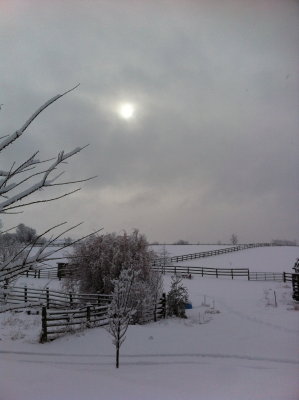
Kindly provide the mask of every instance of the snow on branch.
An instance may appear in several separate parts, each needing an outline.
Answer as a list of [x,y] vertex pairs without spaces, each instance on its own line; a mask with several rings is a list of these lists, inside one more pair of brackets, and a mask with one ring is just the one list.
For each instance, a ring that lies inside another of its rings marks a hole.
[[[0,203],[0,214],[8,214],[10,210],[42,202],[47,202],[59,199],[80,190],[80,188],[70,191],[58,196],[54,196],[48,199],[25,202],[21,202],[26,198],[46,187],[59,186],[81,183],[94,178],[77,179],[63,182],[57,182],[57,180],[64,172],[60,172],[57,176],[52,176],[55,171],[70,158],[83,150],[86,146],[78,147],[69,152],[60,151],[52,164],[42,170],[35,170],[39,165],[49,161],[53,161],[53,158],[42,161],[36,158],[37,152],[33,153],[29,158],[16,167],[14,162],[10,168],[6,170],[0,170],[0,195],[3,199]],[[21,128],[4,139],[0,145],[0,152],[20,137],[36,117],[50,105],[63,96],[78,87],[78,85],[64,93],[53,97],[44,104],[33,114],[30,117]],[[39,180],[33,183],[33,179],[41,175]],[[23,174],[18,180],[19,175],[26,173],[25,177]],[[33,173],[28,171],[34,170]],[[27,183],[31,180],[30,184]]]
[[[69,152],[60,151],[56,157],[41,161],[37,157],[38,151],[33,152],[31,156],[23,161],[14,162],[9,166],[0,170],[0,214],[12,214],[11,210],[39,203],[44,203],[62,198],[76,192],[81,189],[78,188],[40,200],[30,199],[32,195],[46,188],[81,183],[89,180],[93,178],[66,180],[59,182],[58,180],[64,172],[57,170],[71,158],[82,151],[85,147],[77,147]],[[59,259],[57,255],[58,252],[100,231],[100,230],[58,247],[51,247],[55,241],[67,232],[78,227],[80,224],[75,225],[58,234],[54,235],[48,239],[44,239],[44,234],[53,233],[58,228],[65,224],[65,222],[48,229],[40,235],[35,238],[31,243],[24,245],[20,245],[11,252],[9,257],[4,259],[0,263],[0,287],[4,284],[8,284],[13,281],[21,274],[50,260]],[[79,86],[79,84],[71,89],[61,94],[54,96],[35,111],[23,125],[20,129],[16,130],[13,134],[2,136],[0,146],[0,152],[20,138],[29,126],[37,117],[42,112],[48,107],[62,97]],[[44,244],[36,250],[36,245],[42,237],[44,240]],[[4,239],[8,230],[0,232],[0,238]]]
[[39,109],[35,111],[19,130],[16,131],[12,134],[8,136],[5,140],[0,143],[0,152],[6,147],[10,145],[11,144],[23,134],[31,123],[37,118],[37,116],[49,106],[60,98],[62,97],[73,90],[74,90],[81,84],[79,84],[67,91],[62,94],[59,94],[55,96],[42,105]]

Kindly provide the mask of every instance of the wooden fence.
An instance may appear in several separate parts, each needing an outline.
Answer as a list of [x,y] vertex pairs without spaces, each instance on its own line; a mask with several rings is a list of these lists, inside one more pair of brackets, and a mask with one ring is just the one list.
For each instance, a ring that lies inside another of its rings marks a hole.
[[270,272],[250,272],[249,275],[248,280],[255,281],[271,281],[288,282],[292,282],[292,273],[288,273],[284,272],[280,273]]
[[23,276],[34,278],[59,279],[60,281],[62,277],[70,276],[74,273],[75,269],[74,265],[69,267],[67,263],[63,263],[63,264],[67,266],[62,269],[59,268],[59,264],[62,264],[58,262],[58,267],[44,268],[39,269],[29,270],[21,274]]
[[251,244],[244,244],[230,247],[221,249],[207,251],[203,252],[186,254],[185,255],[175,256],[163,258],[158,258],[153,261],[153,266],[158,266],[174,262],[180,262],[195,259],[207,257],[224,254],[251,248],[273,246],[268,243],[253,243]]
[[166,266],[157,266],[151,267],[155,270],[160,272],[164,274],[167,273],[178,275],[180,275],[183,277],[192,277],[192,275],[207,276],[219,278],[220,277],[227,277],[233,279],[239,277],[244,277],[248,280],[255,281],[269,281],[292,282],[292,275],[294,274],[284,272],[280,273],[270,272],[252,272],[248,269],[244,268],[231,269],[219,268],[213,268],[190,266],[183,266],[170,265]]
[[[45,306],[42,307],[42,326],[41,341],[42,343],[56,338],[61,335],[85,328],[89,328],[108,325],[107,313],[109,305],[107,304],[102,306],[92,305],[87,305],[84,307],[77,309],[54,310],[50,309],[50,310]],[[166,316],[166,298],[165,293],[156,306],[152,305],[146,309],[141,318],[139,318],[138,323],[145,323],[151,321],[155,321]]]
[[42,308],[42,327],[41,342],[45,342],[49,340],[52,340],[61,335],[75,331],[83,328],[108,325],[107,315],[108,305],[102,306],[97,306],[87,305],[86,307],[78,309],[54,310],[53,309],[49,310],[44,305]]
[[294,300],[299,301],[299,274],[297,273],[293,274],[292,275],[292,280],[293,292],[293,296],[292,296]]
[[213,276],[217,278],[220,277],[228,277],[232,279],[236,277],[244,277],[248,278],[249,273],[249,269],[243,268],[234,269],[216,268],[201,267],[191,266],[183,266],[172,265],[168,266],[157,266],[151,267],[155,270],[160,272],[164,274],[167,273],[175,274],[179,275],[183,275],[187,277],[190,275],[194,275],[209,276]]
[[27,286],[21,287],[8,287],[4,286],[4,288],[0,290],[0,303],[14,305],[21,304],[25,307],[43,305],[47,308],[67,308],[65,307],[75,308],[87,304],[100,306],[109,303],[111,299],[111,295],[95,294],[78,294],[70,292],[69,293],[58,291],[48,289],[50,288],[41,289],[27,288]]

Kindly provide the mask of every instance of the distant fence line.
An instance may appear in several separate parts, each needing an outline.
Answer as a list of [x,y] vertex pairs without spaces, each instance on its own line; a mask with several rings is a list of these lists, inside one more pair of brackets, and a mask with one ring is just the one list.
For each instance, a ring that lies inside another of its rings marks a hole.
[[250,244],[244,244],[230,247],[226,248],[207,251],[195,253],[191,253],[179,256],[165,257],[155,259],[152,264],[153,266],[157,266],[174,262],[180,262],[195,259],[207,257],[224,254],[228,253],[247,249],[251,248],[262,247],[268,247],[273,245],[269,243],[252,243]]
[[234,269],[216,268],[201,267],[191,266],[185,266],[170,265],[166,266],[157,266],[151,267],[155,270],[160,272],[164,274],[166,273],[186,275],[186,276],[191,275],[212,276],[218,277],[227,276],[231,278],[243,276],[244,277],[248,277],[249,269],[243,268]]
[[35,269],[29,270],[21,274],[22,276],[36,278],[55,279],[59,279],[60,281],[63,277],[70,276],[71,276],[74,271],[74,268],[69,267],[64,269],[63,270],[56,267],[51,267],[53,268],[45,268]]
[[288,273],[284,272],[280,273],[272,272],[252,272],[248,269],[244,268],[237,268],[233,269],[223,268],[213,268],[190,266],[181,266],[173,265],[163,266],[158,266],[152,268],[164,274],[167,273],[185,276],[186,277],[194,275],[207,276],[219,278],[220,277],[228,277],[232,279],[239,277],[245,277],[249,280],[256,281],[266,281],[264,280],[285,282],[289,281],[292,282],[292,273]]
[[[183,255],[168,257],[158,258],[153,261],[152,264],[153,267],[162,266],[166,266],[171,263],[175,263],[202,258],[234,252],[251,248],[262,247],[279,246],[271,243],[252,243],[250,244],[242,244],[225,248],[195,253],[191,253]],[[33,278],[56,279],[60,280],[64,277],[72,275],[74,272],[74,266],[71,267],[68,263],[58,263],[58,267],[43,268],[37,269],[31,269],[25,272],[20,274],[20,275]],[[12,271],[8,270],[1,274],[0,275],[0,281],[4,281],[9,277],[12,272],[19,273],[16,271]]]

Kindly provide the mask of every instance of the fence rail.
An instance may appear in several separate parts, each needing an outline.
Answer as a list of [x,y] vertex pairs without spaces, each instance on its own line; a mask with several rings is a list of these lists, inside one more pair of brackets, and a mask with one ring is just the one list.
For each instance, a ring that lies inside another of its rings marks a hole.
[[45,342],[49,340],[52,340],[61,335],[86,327],[104,326],[108,324],[107,315],[108,305],[104,306],[94,306],[88,305],[85,307],[80,309],[52,310],[47,309],[47,307],[43,306],[42,311],[42,327],[41,342]]
[[67,276],[71,276],[74,273],[75,269],[74,267],[70,267],[62,269],[60,269],[56,267],[51,267],[53,268],[43,268],[31,270],[29,270],[21,274],[23,276],[35,278],[57,279],[62,280],[60,279]]
[[203,252],[193,253],[177,256],[158,258],[152,262],[152,266],[158,266],[174,262],[180,262],[195,259],[207,257],[224,254],[228,253],[247,249],[251,248],[272,246],[272,244],[266,243],[253,243],[249,244],[244,244],[230,247],[221,249],[207,251]]
[[219,268],[213,268],[190,266],[183,266],[170,265],[166,266],[159,266],[151,267],[155,270],[160,272],[164,274],[168,273],[190,277],[193,275],[207,276],[219,278],[220,277],[228,277],[232,279],[239,277],[245,277],[249,280],[256,281],[273,281],[288,282],[292,282],[292,278],[293,274],[284,272],[280,273],[270,272],[252,272],[248,269],[244,268],[231,269]]
[[271,281],[288,282],[292,282],[292,273],[287,273],[283,272],[281,273],[269,272],[250,272],[249,275],[249,279],[247,280],[256,281]]
[[[109,305],[107,304],[102,306],[92,305],[87,305],[79,309],[50,310],[45,306],[42,307],[42,325],[41,342],[45,342],[57,338],[58,336],[84,328],[89,328],[108,325],[108,321],[107,314]],[[163,296],[157,304],[152,305],[147,308],[138,322],[140,323],[144,323],[165,317],[166,313],[166,298],[164,294]]]
[[26,286],[22,287],[5,287],[0,290],[0,303],[7,305],[8,304],[13,305],[20,304],[24,304],[25,307],[30,305],[31,306],[44,305],[48,308],[61,308],[68,307],[73,308],[81,306],[85,304],[98,305],[103,305],[109,303],[111,299],[111,295],[95,294],[80,294],[69,292],[69,293],[51,290],[49,288],[39,289],[28,288]]
[[236,277],[244,277],[248,278],[249,273],[249,269],[243,268],[234,269],[216,268],[199,267],[193,266],[183,266],[172,265],[168,266],[161,266],[151,267],[155,270],[164,273],[168,273],[186,275],[191,275],[211,276],[215,276],[216,278],[225,276],[233,279]]

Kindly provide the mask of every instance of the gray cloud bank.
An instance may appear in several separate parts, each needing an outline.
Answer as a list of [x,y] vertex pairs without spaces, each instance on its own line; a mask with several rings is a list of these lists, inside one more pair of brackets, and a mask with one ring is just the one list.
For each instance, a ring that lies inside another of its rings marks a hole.
[[[89,147],[67,167],[69,177],[99,175],[93,182],[84,184],[81,192],[58,203],[27,209],[22,216],[9,217],[9,221],[22,221],[41,230],[62,220],[73,222],[85,219],[82,235],[102,225],[107,232],[138,227],[152,240],[169,242],[181,238],[194,242],[227,241],[233,232],[237,232],[241,241],[265,241],[277,238],[299,239],[298,151],[299,59],[297,46],[299,41],[299,3],[289,0],[239,1],[235,0],[203,1],[62,1],[18,1],[0,2],[1,95],[0,102],[4,104],[0,117],[3,134],[17,129],[33,111],[49,98],[81,81],[80,87],[42,114],[19,144],[2,156],[1,166],[38,149],[45,158],[54,155],[61,149],[69,150],[78,145],[90,143]],[[115,111],[119,101],[133,101],[136,105],[136,118],[130,121],[120,120]]]

